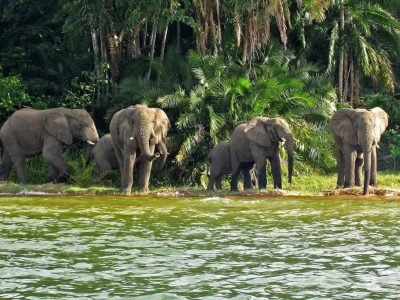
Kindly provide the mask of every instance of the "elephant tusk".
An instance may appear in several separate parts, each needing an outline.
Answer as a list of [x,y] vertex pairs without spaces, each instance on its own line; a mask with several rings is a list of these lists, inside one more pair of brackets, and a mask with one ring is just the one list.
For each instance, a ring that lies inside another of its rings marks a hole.
[[379,144],[376,144],[376,148],[379,149],[380,149],[380,148]]
[[87,143],[90,145],[95,145],[95,143],[89,140],[86,140],[86,144]]
[[133,136],[128,139],[130,140],[134,140],[134,137]]
[[286,141],[286,139],[285,138],[281,138],[282,145],[284,145]]

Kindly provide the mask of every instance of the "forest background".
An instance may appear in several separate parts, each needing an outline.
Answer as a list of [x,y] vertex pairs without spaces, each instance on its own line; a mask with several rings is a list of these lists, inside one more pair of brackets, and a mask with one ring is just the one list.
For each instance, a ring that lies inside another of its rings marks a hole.
[[[257,116],[281,116],[289,122],[296,138],[295,171],[298,176],[335,172],[334,145],[332,136],[327,127],[327,121],[336,109],[342,107],[381,107],[389,114],[390,124],[381,141],[379,169],[398,170],[400,162],[400,28],[400,0],[134,0],[59,0],[55,1],[33,0],[0,1],[0,125],[14,111],[24,107],[42,109],[61,106],[72,108],[85,108],[92,114],[100,135],[109,132],[108,125],[113,113],[132,104],[143,103],[164,109],[168,115],[172,125],[167,142],[170,154],[166,167],[151,182],[156,185],[200,185],[207,181],[206,156],[215,143],[229,138],[236,124]],[[75,173],[72,177],[77,183],[91,173],[78,149],[68,149],[67,157]],[[28,173],[32,182],[43,183],[47,177],[47,167],[38,156],[29,160]]]

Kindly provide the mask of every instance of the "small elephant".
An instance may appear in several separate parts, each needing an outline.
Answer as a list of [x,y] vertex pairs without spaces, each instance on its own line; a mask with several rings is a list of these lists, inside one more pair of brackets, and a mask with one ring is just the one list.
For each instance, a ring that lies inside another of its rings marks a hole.
[[[214,148],[210,152],[207,158],[207,160],[210,165],[210,173],[209,180],[207,188],[209,190],[213,190],[215,184],[216,189],[222,189],[222,177],[232,171],[231,165],[230,144],[228,141],[224,141],[214,146]],[[257,172],[255,168],[253,168],[254,163],[252,162],[241,166],[241,171],[244,178],[244,188],[247,189],[252,188],[253,185],[256,185],[257,181]]]
[[[162,154],[162,167],[164,164],[168,154],[165,144],[165,139],[170,126],[169,119],[163,110],[158,108],[150,108],[145,105],[135,105],[119,111],[115,113],[110,123],[110,129],[114,150],[119,164],[121,176],[121,184],[120,191],[125,194],[130,194],[133,181],[133,170],[137,157],[137,152],[140,153],[141,160],[139,172],[139,189],[142,191],[149,191],[148,187],[153,160]],[[161,153],[155,152],[155,148],[158,143]]]
[[231,191],[237,191],[237,181],[241,166],[245,163],[249,163],[254,162],[258,173],[258,183],[259,189],[266,188],[267,184],[266,179],[266,159],[270,161],[274,184],[274,188],[282,189],[281,170],[281,163],[279,151],[279,142],[284,142],[288,155],[288,178],[290,184],[292,180],[293,169],[294,137],[287,122],[281,118],[257,117],[249,122],[240,124],[234,129],[231,140],[231,162],[232,168]]
[[110,134],[105,134],[107,135],[103,135],[95,146],[88,150],[86,162],[89,163],[93,158],[95,162],[93,174],[96,179],[100,174],[110,170],[117,169],[119,168],[118,160],[117,160],[113,146],[112,142],[112,138]]
[[[119,169],[118,161],[113,146],[111,134],[108,133],[100,138],[99,142],[98,142],[92,147],[88,151],[86,158],[87,165],[93,158],[95,163],[93,173],[94,178],[98,178],[104,172],[112,170]],[[156,145],[156,150],[162,154],[164,150],[159,149],[159,144]],[[142,158],[140,157],[135,161],[135,165],[139,163]]]
[[354,185],[361,186],[361,169],[364,164],[364,177],[363,194],[368,195],[369,185],[377,186],[377,154],[376,149],[382,135],[388,125],[388,114],[378,106],[370,110],[362,109],[340,109],[335,112],[329,123],[329,127],[333,133],[335,141],[336,155],[338,171],[337,184],[337,188],[346,187],[350,187]]
[[49,180],[55,182],[65,181],[68,173],[68,167],[63,156],[63,145],[70,145],[75,142],[80,141],[86,142],[90,144],[95,144],[99,139],[97,131],[93,120],[87,111],[80,109],[54,108],[43,110],[37,110],[28,108],[16,111],[10,116],[0,129],[0,138],[3,149],[2,162],[0,169],[0,180],[7,180],[13,164],[16,169],[19,182],[26,183],[26,178],[24,168],[25,157],[42,153],[44,160],[50,164],[50,169]]

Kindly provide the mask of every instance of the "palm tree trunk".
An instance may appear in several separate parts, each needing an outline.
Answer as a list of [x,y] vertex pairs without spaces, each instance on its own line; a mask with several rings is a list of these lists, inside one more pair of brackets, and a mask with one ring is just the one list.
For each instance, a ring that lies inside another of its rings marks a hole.
[[163,61],[165,52],[166,41],[168,32],[168,23],[164,29],[163,35],[161,48],[160,55],[160,60]]
[[156,39],[158,23],[157,17],[155,17],[153,22],[151,35],[150,40],[150,55],[149,68],[146,77],[148,81],[150,78],[152,66],[154,60],[154,56]]
[[96,102],[99,103],[100,101],[100,88],[98,80],[99,74],[99,63],[100,53],[98,40],[97,36],[97,32],[92,28],[91,33],[92,43],[94,59],[94,63],[96,78]]
[[343,0],[339,0],[340,20],[339,19],[340,45],[339,61],[338,82],[338,101],[340,102],[344,102],[343,95],[344,71],[344,5]]

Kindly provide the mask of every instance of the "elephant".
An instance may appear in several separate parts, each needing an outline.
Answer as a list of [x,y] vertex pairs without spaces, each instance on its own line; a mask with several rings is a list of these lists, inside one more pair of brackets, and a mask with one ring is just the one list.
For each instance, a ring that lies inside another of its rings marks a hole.
[[0,169],[0,180],[7,180],[11,169],[13,165],[16,170],[19,183],[24,183],[27,181],[24,169],[24,165],[25,157],[42,153],[44,160],[50,164],[49,180],[55,183],[65,181],[68,175],[68,167],[63,156],[63,146],[81,141],[91,144],[97,143],[99,139],[96,127],[93,120],[87,111],[82,109],[69,109],[61,107],[43,110],[39,110],[28,108],[21,109],[13,113],[6,121],[0,129],[0,138],[3,149],[2,162]]
[[354,185],[361,186],[361,169],[364,164],[364,174],[363,195],[368,195],[369,185],[377,186],[377,156],[376,149],[382,135],[388,125],[389,118],[386,112],[378,106],[370,110],[362,109],[340,109],[335,112],[329,122],[329,127],[333,134],[335,140],[336,156],[338,172],[337,183],[337,188],[345,187],[346,188]]
[[[216,189],[222,189],[222,179],[223,175],[230,173],[232,171],[231,164],[230,145],[229,141],[223,141],[215,145],[208,155],[207,160],[210,165],[210,173],[209,180],[207,188],[209,190],[213,190],[215,184]],[[253,168],[254,162],[250,162],[245,164],[241,166],[241,171],[244,178],[244,186],[246,190],[250,188],[257,183],[257,174],[255,168]]]
[[[121,177],[120,193],[130,195],[133,182],[133,170],[137,155],[139,152],[141,161],[139,169],[139,189],[142,191],[149,191],[149,186],[148,188],[153,159],[154,160],[162,155],[162,167],[164,164],[168,154],[165,143],[165,139],[168,131],[171,126],[168,118],[166,114],[162,109],[156,108],[150,108],[145,105],[138,104],[121,110],[114,114],[110,123],[110,130],[113,146],[119,165]],[[155,152],[155,146],[158,144],[160,152]]]
[[[86,164],[88,164],[93,158],[95,163],[93,173],[94,178],[98,178],[104,172],[112,170],[119,169],[119,165],[114,149],[111,134],[109,133],[101,137],[99,141],[93,146],[88,149],[86,156]],[[135,161],[135,165],[141,162],[141,158],[140,157]],[[156,145],[156,150],[162,152],[159,148],[159,144]]]
[[87,165],[93,158],[95,162],[93,174],[96,179],[101,173],[111,170],[120,168],[118,162],[113,146],[111,134],[108,133],[100,138],[100,139],[93,147],[89,148],[87,153],[86,160]]
[[282,189],[281,168],[281,163],[279,151],[279,142],[283,142],[288,153],[288,182],[292,183],[293,165],[294,161],[293,157],[294,149],[294,137],[288,124],[283,118],[278,118],[256,117],[250,121],[240,124],[233,131],[231,139],[231,164],[232,168],[231,191],[237,191],[237,181],[242,163],[255,163],[258,176],[258,188],[262,189],[267,187],[266,174],[266,158],[270,161],[274,184],[274,188]]

